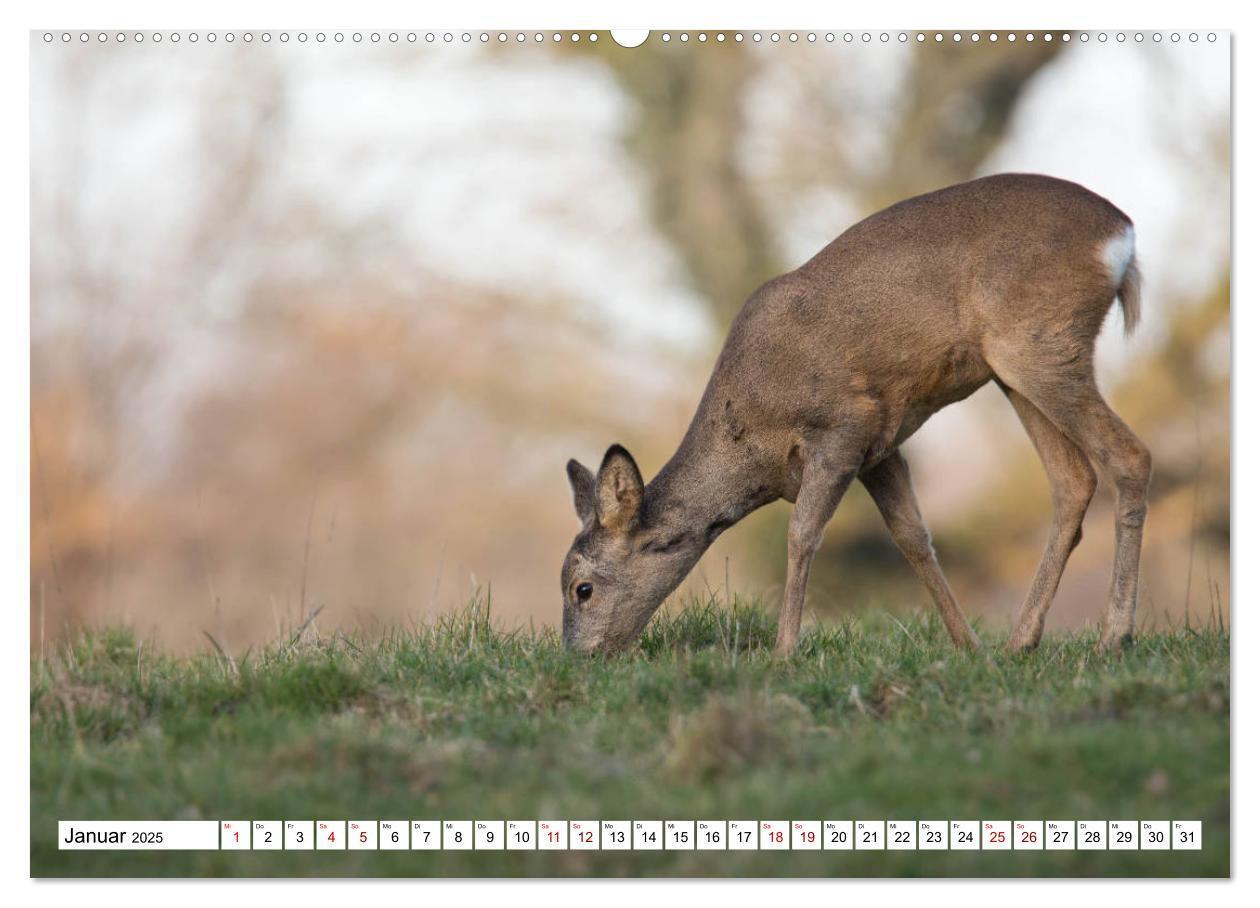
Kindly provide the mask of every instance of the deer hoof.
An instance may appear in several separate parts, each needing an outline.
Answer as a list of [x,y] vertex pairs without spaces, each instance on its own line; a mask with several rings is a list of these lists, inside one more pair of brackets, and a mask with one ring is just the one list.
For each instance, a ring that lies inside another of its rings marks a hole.
[[1130,632],[1117,632],[1105,631],[1097,644],[1096,651],[1102,655],[1118,655],[1133,645],[1135,636]]
[[1041,626],[1026,627],[1021,625],[1013,629],[1006,643],[1006,651],[1012,654],[1022,654],[1031,652],[1038,649],[1042,635]]
[[1013,635],[1008,639],[1006,646],[1007,652],[1013,655],[1031,653],[1039,647],[1040,639],[1023,635]]

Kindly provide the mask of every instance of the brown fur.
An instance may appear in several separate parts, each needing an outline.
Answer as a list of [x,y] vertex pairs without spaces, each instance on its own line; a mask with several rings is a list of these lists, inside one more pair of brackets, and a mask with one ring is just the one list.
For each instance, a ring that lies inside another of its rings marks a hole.
[[[1009,644],[1018,650],[1034,647],[1095,486],[1094,464],[1118,487],[1116,562],[1102,645],[1115,648],[1131,638],[1150,459],[1145,448],[1103,401],[1094,382],[1093,343],[1118,294],[1130,330],[1138,317],[1138,274],[1130,259],[1118,283],[1099,254],[1104,245],[1131,228],[1131,221],[1108,201],[1075,184],[1044,176],[1008,174],[979,179],[898,203],[853,226],[801,267],[764,285],[749,298],[731,328],[694,417],[676,453],[646,488],[628,451],[610,447],[596,476],[572,460],[568,470],[582,527],[563,564],[564,640],[580,650],[614,650],[629,645],[718,534],[758,507],[782,497],[795,503],[788,534],[788,569],[776,651],[790,653],[798,637],[810,563],[843,493],[855,478],[868,487],[898,546],[927,587],[955,644],[970,647],[976,640],[941,572],[916,504],[907,464],[897,449],[935,412],[995,380],[1008,395],[1045,465],[1054,496],[1053,532]],[[583,602],[574,591],[590,582],[593,593]]]

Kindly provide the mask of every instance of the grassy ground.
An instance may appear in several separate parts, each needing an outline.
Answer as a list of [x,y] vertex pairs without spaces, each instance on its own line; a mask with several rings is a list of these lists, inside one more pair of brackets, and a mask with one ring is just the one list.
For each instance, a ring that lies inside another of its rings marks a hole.
[[[791,662],[772,662],[773,618],[754,608],[697,604],[653,622],[639,648],[621,657],[592,659],[569,656],[551,633],[497,632],[477,607],[434,626],[376,639],[303,639],[230,663],[216,654],[182,660],[154,653],[120,630],[87,635],[31,668],[32,873],[39,876],[252,875],[742,875],[855,876],[916,875],[1220,876],[1229,874],[1229,636],[1220,629],[1148,635],[1120,659],[1094,656],[1091,634],[1050,637],[1033,656],[1008,657],[990,637],[981,655],[955,655],[936,621],[878,616],[809,633]],[[748,819],[1202,819],[1205,848],[1200,852],[208,852],[122,853],[57,851],[57,819]]]

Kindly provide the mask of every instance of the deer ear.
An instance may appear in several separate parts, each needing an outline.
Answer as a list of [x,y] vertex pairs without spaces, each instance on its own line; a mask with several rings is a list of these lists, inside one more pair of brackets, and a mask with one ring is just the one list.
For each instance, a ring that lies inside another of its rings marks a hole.
[[575,510],[580,521],[585,526],[594,522],[596,518],[596,502],[595,477],[589,469],[574,459],[569,459],[566,468],[573,495]]
[[629,452],[620,445],[614,444],[606,453],[595,481],[597,518],[601,526],[611,530],[624,530],[638,512],[642,501],[644,486],[638,467]]

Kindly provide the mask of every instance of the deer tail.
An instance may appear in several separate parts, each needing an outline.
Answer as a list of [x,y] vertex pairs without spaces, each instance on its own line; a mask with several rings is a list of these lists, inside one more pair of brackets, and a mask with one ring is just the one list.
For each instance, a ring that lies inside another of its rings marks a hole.
[[1122,312],[1125,334],[1130,336],[1137,327],[1140,315],[1140,293],[1141,275],[1137,261],[1134,226],[1126,218],[1121,231],[1113,235],[1103,243],[1100,249],[1100,258],[1118,298]]
[[1131,336],[1137,327],[1141,312],[1141,285],[1142,281],[1141,272],[1135,256],[1129,263],[1122,278],[1117,294],[1121,308],[1126,336]]

